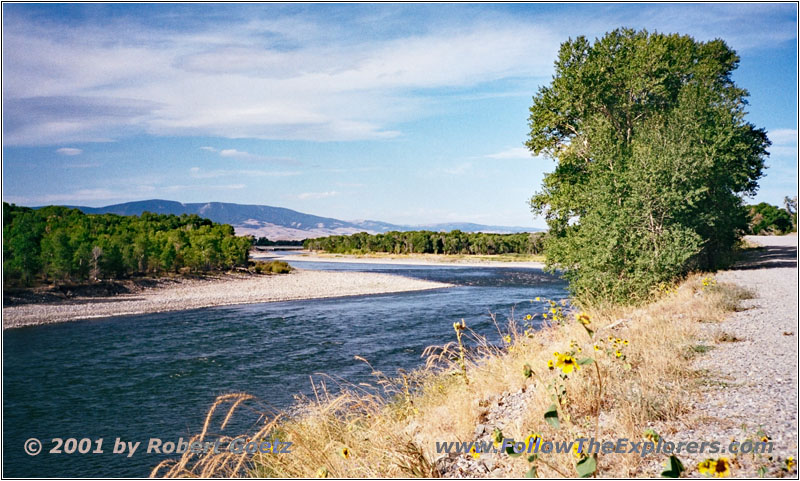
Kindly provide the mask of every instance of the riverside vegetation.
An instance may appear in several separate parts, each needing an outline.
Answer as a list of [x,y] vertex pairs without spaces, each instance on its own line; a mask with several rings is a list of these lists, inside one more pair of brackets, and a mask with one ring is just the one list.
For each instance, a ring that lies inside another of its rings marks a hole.
[[55,206],[33,209],[3,203],[3,275],[6,285],[27,285],[43,281],[83,281],[101,279],[116,279],[136,274],[153,275],[180,272],[202,272],[247,266],[252,238],[235,236],[232,226],[213,223],[196,215],[159,215],[146,212],[139,216],[122,216],[111,214],[85,214],[77,209]]
[[333,253],[352,254],[386,253],[401,254],[489,255],[506,254],[541,254],[543,233],[498,234],[482,233],[467,233],[457,230],[449,232],[417,231],[400,232],[396,231],[372,235],[365,233],[358,233],[346,236],[332,236],[304,240],[303,247],[309,250],[320,250]]
[[[531,106],[529,150],[555,160],[555,171],[545,175],[543,189],[530,200],[533,211],[545,217],[551,230],[544,239],[544,252],[549,268],[564,273],[573,296],[569,306],[537,298],[513,311],[506,326],[497,325],[499,344],[461,322],[454,322],[455,342],[428,349],[426,366],[391,377],[376,371],[374,385],[337,383],[336,393],[328,390],[325,380],[314,382],[314,398],[301,399],[292,411],[275,414],[259,408],[253,397],[239,393],[218,398],[195,441],[222,431],[240,406],[251,406],[258,419],[249,437],[293,442],[292,456],[268,454],[185,454],[180,460],[161,463],[152,473],[157,476],[397,477],[410,476],[533,476],[676,477],[696,473],[723,478],[748,464],[747,456],[710,457],[695,465],[684,465],[678,455],[552,453],[529,456],[491,456],[475,452],[449,456],[435,453],[436,441],[517,440],[573,441],[578,438],[649,440],[663,439],[704,416],[690,409],[700,385],[714,381],[693,368],[700,323],[721,321],[750,293],[704,274],[731,263],[748,219],[742,197],[755,193],[770,143],[764,131],[744,121],[747,92],[730,79],[739,57],[720,40],[699,43],[690,37],[618,29],[591,43],[582,36],[562,43],[551,84],[540,89]],[[370,240],[367,235],[330,240],[331,249],[358,249],[352,239]],[[773,459],[781,473],[794,473],[794,458]],[[504,427],[487,433],[485,423],[505,412]],[[412,250],[412,245],[390,241],[384,248]],[[509,412],[505,406],[511,401],[522,408]]]

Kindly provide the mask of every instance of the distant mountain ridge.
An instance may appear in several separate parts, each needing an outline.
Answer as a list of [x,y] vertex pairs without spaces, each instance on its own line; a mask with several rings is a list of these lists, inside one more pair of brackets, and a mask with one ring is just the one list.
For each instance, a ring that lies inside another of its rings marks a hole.
[[200,203],[187,203],[158,199],[153,199],[99,207],[69,206],[88,214],[114,213],[120,215],[140,215],[145,211],[160,214],[196,214],[216,222],[232,225],[238,235],[253,235],[257,237],[266,237],[272,240],[295,240],[332,235],[343,235],[366,231],[371,234],[393,231],[427,230],[440,231],[461,230],[465,232],[485,232],[502,233],[533,232],[543,230],[539,228],[511,226],[494,226],[469,223],[446,223],[414,226],[393,224],[379,221],[366,220],[360,221],[346,221],[303,213],[285,208],[262,205],[252,205],[216,202]]

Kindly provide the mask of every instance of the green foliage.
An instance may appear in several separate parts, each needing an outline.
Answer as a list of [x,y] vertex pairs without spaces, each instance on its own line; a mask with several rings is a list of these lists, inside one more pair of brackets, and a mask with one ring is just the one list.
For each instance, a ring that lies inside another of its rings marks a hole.
[[552,427],[556,429],[560,428],[560,424],[558,416],[557,406],[554,404],[552,404],[545,413],[544,416],[545,421]]
[[417,231],[401,232],[393,231],[382,234],[371,235],[363,232],[347,236],[333,236],[304,240],[304,248],[312,250],[319,250],[336,253],[361,253],[384,252],[398,254],[423,253],[434,254],[477,254],[488,255],[512,253],[527,254],[539,254],[542,249],[542,233],[497,234],[479,233],[467,233],[457,230],[449,232]]
[[259,274],[282,274],[291,272],[293,269],[287,262],[274,260],[269,262],[257,261],[253,264],[252,270]]
[[593,456],[583,458],[576,463],[576,470],[580,478],[590,477],[596,473],[597,467],[597,459]]
[[536,155],[543,154],[557,161],[554,171],[545,175],[542,189],[530,199],[533,212],[545,216],[551,230],[544,244],[548,267],[561,270],[578,300],[635,303],[647,298],[653,287],[695,269],[714,269],[724,264],[747,224],[741,196],[755,194],[770,143],[764,131],[744,121],[747,92],[734,84],[730,75],[738,65],[739,57],[720,40],[700,43],[687,36],[657,34],[620,28],[591,43],[584,36],[562,43],[551,84],[538,90],[530,110],[530,136],[526,145]]
[[749,227],[750,233],[758,235],[760,234],[769,235],[775,234],[782,235],[796,230],[796,217],[794,217],[786,210],[763,202],[749,207]]
[[5,283],[28,285],[37,280],[64,280],[83,281],[91,279],[118,278],[135,274],[158,274],[182,270],[204,271],[246,266],[251,237],[235,237],[232,226],[216,224],[195,215],[158,215],[146,212],[139,217],[109,214],[87,215],[78,210],[55,206],[33,209],[3,203],[3,274]]
[[665,463],[665,470],[661,474],[662,477],[669,478],[679,478],[682,472],[686,470],[684,466],[677,456],[671,455]]

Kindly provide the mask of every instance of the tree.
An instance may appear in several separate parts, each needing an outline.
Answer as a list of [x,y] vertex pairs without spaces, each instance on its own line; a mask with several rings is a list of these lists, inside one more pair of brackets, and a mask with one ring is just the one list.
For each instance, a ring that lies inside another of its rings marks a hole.
[[749,207],[750,223],[750,232],[753,234],[767,234],[765,235],[777,234],[781,235],[792,231],[794,227],[791,215],[785,210],[764,202]]
[[744,121],[747,92],[734,84],[730,75],[738,65],[739,57],[720,40],[699,43],[690,37],[617,29],[591,44],[584,36],[562,43],[551,84],[540,89],[533,100],[529,121],[530,135],[526,145],[535,155],[544,155],[556,161],[555,171],[545,175],[541,190],[530,199],[533,213],[545,216],[550,229],[544,249],[549,269],[561,269],[575,295],[584,302],[601,301],[636,302],[645,299],[655,284],[672,279],[694,269],[715,269],[725,262],[748,222],[741,197],[755,194],[769,143],[764,131]]

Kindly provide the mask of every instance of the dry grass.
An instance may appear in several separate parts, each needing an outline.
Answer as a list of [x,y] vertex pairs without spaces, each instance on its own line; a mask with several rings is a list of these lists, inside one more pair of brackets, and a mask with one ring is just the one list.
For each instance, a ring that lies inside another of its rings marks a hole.
[[[456,343],[429,350],[427,367],[391,380],[376,371],[376,385],[346,386],[333,397],[323,385],[315,385],[315,398],[302,400],[292,416],[268,416],[249,435],[255,439],[277,439],[293,442],[291,454],[234,455],[226,452],[201,456],[186,453],[181,460],[163,463],[152,473],[159,476],[356,477],[438,477],[436,441],[474,441],[475,426],[484,420],[498,394],[533,390],[521,417],[509,420],[503,435],[519,440],[536,431],[549,441],[571,440],[588,435],[605,440],[623,438],[640,441],[644,430],[654,424],[675,421],[688,412],[691,396],[699,389],[701,374],[691,370],[690,361],[696,352],[698,322],[719,322],[744,294],[726,285],[703,286],[701,276],[693,276],[657,301],[643,307],[587,310],[595,336],[590,338],[583,326],[569,316],[565,324],[545,327],[528,336],[513,318],[500,330],[513,341],[506,346],[493,346],[467,328],[463,334],[471,339],[465,362],[468,382],[463,378]],[[590,364],[571,374],[566,381],[566,402],[560,407],[561,427],[558,431],[543,422],[543,413],[552,402],[548,385],[558,376],[546,366],[554,351],[567,352],[575,341],[583,353],[597,358],[598,372]],[[637,453],[599,456],[598,469],[600,476],[658,476]],[[538,466],[540,476],[576,476],[573,454],[548,454]],[[624,361],[593,351],[593,343],[609,337],[627,340]],[[200,440],[207,436],[216,410],[226,403],[232,405],[225,417],[226,421],[236,407],[253,402],[242,394],[220,398],[210,412]],[[528,460],[500,455],[496,464],[509,476],[519,477],[529,469]],[[597,372],[602,373],[602,398],[597,412]],[[523,367],[527,362],[534,372],[530,378],[523,377]]]

